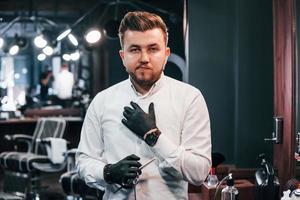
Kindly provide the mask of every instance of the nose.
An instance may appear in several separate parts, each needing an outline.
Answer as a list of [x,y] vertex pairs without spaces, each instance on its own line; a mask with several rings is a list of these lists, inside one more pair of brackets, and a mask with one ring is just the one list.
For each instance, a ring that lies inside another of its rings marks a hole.
[[140,60],[141,63],[148,63],[149,61],[149,56],[147,52],[148,51],[141,51],[141,55]]

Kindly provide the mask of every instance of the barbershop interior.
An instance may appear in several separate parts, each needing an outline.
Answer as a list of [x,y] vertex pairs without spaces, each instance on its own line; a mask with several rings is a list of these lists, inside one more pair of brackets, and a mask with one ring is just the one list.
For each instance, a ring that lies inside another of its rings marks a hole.
[[299,55],[300,39],[300,0],[161,0],[0,0],[0,200],[67,200],[104,199],[105,190],[86,184],[85,180],[79,176],[76,167],[76,154],[85,117],[91,102],[98,93],[129,78],[119,53],[121,48],[118,31],[121,20],[127,12],[142,11],[154,13],[162,18],[168,29],[168,45],[171,51],[168,57],[163,71],[164,75],[193,86],[202,92],[209,113],[211,137],[211,167],[200,185],[189,183],[186,196],[190,200],[277,200],[300,199],[300,105],[298,100],[300,89]]

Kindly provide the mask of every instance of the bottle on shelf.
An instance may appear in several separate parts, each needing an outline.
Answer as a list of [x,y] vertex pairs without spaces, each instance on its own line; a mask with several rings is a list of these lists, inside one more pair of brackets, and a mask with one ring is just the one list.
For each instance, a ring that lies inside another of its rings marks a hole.
[[222,190],[221,195],[221,200],[238,200],[238,194],[239,194],[238,190],[234,185],[234,180],[231,173],[228,176],[227,182],[227,186]]
[[207,181],[207,185],[210,187],[216,187],[219,182],[218,178],[215,172],[215,168],[213,167],[212,167],[208,176]]
[[292,190],[291,196],[291,200],[300,200],[300,184],[298,184],[298,188],[293,191]]
[[225,160],[225,159],[224,155],[218,152],[212,152],[212,166],[209,174],[207,178],[207,186],[212,187],[216,187],[219,182],[218,178],[216,174],[216,170],[217,166],[224,162]]

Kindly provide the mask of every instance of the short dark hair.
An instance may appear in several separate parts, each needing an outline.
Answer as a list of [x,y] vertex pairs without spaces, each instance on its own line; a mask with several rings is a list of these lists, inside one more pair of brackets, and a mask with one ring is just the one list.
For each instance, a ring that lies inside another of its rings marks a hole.
[[125,15],[120,24],[119,29],[119,36],[121,45],[123,48],[124,34],[127,30],[138,31],[142,31],[142,32],[156,28],[160,28],[163,32],[164,36],[164,38],[167,45],[168,39],[168,31],[167,27],[165,23],[160,16],[159,16],[155,14],[143,11],[137,11],[133,12],[129,12]]
[[61,66],[61,68],[69,68],[68,64],[67,63],[63,63]]

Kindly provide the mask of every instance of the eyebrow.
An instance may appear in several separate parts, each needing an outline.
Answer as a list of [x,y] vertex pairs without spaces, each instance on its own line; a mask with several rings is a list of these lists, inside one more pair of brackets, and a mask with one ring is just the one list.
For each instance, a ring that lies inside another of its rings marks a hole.
[[[141,46],[142,45],[133,44],[129,46],[129,50],[131,48],[140,48]],[[153,43],[148,45],[146,46],[149,47],[160,46],[156,43]]]

